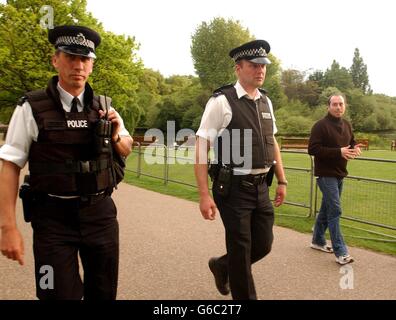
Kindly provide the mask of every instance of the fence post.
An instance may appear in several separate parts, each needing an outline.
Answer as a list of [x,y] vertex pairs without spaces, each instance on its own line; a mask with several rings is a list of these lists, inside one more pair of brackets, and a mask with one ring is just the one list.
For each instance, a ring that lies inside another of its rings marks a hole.
[[168,183],[168,149],[166,145],[164,145],[164,184],[167,185]]
[[[309,213],[309,217],[312,217],[313,212],[314,198],[314,189],[313,191],[314,185],[314,165],[313,158],[314,157],[310,156],[311,165],[310,178],[310,204]],[[315,212],[314,213],[315,215]]]
[[315,183],[315,187],[314,200],[315,198],[314,205],[314,217],[316,217],[317,207],[317,193],[318,187],[317,183]]
[[141,144],[138,142],[137,141],[138,147],[138,162],[137,166],[138,164],[137,171],[137,178],[140,178],[141,174]]

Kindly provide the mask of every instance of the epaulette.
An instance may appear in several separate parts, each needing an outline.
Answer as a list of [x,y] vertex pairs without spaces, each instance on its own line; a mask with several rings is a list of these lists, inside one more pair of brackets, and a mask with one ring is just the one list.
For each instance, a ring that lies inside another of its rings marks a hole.
[[21,106],[27,101],[28,97],[27,96],[23,96],[18,100],[17,105],[20,106]]
[[217,92],[213,92],[212,97],[217,97],[224,94],[222,91],[215,91]]
[[259,88],[259,91],[264,94],[267,95],[268,92],[264,89],[263,88]]
[[234,86],[234,84],[228,84],[226,85],[225,85],[214,90],[212,96],[212,97],[216,97],[221,95],[224,94],[222,90],[225,89],[229,88]]
[[39,89],[41,90],[37,90],[31,91],[26,93],[26,95],[30,102],[31,101],[37,101],[44,100],[48,99],[48,95],[45,90]]

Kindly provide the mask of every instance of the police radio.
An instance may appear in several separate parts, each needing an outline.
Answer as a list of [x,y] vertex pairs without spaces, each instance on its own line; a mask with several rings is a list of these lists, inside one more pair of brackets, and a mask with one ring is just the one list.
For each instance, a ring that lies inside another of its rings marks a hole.
[[112,151],[111,141],[112,129],[112,125],[111,121],[107,120],[108,113],[107,102],[107,98],[106,101],[106,112],[105,117],[98,120],[95,125],[94,136],[94,138],[95,150],[97,154],[108,153]]

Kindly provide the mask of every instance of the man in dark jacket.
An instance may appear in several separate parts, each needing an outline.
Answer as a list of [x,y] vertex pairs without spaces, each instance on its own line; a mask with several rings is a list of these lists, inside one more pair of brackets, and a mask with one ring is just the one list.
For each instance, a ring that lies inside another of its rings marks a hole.
[[[48,36],[56,51],[52,58],[52,64],[59,74],[50,80],[47,89],[30,92],[18,103],[11,120],[5,144],[0,150],[0,158],[3,162],[0,178],[0,202],[1,252],[8,258],[24,264],[24,253],[23,240],[16,224],[15,208],[20,170],[29,162],[30,185],[27,209],[32,224],[37,296],[42,299],[115,299],[117,290],[119,249],[117,211],[110,195],[116,184],[112,155],[126,156],[131,152],[132,140],[119,115],[113,108],[109,108],[104,121],[105,114],[87,81],[92,71],[96,48],[100,42],[100,35],[89,28],[78,26],[61,26],[50,30]],[[80,279],[78,254],[84,269],[84,281]]]
[[[341,202],[340,202],[343,183],[343,178],[348,175],[347,168],[347,161],[353,159],[361,154],[360,144],[356,144],[350,123],[341,117],[345,114],[346,103],[345,98],[342,94],[334,94],[328,100],[328,112],[327,116],[320,120],[313,126],[310,137],[308,150],[309,154],[314,156],[314,173],[317,177],[317,183],[323,195],[321,207],[315,223],[311,248],[325,252],[336,254],[336,262],[343,265],[355,261],[349,254],[340,230]],[[331,239],[332,247],[326,244],[325,232],[328,227]]]

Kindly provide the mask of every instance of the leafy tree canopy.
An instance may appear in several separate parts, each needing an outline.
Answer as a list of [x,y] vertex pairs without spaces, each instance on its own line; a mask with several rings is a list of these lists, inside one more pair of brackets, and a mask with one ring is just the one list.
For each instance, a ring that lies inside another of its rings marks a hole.
[[192,37],[191,52],[195,69],[197,74],[201,81],[203,87],[212,91],[216,88],[225,84],[233,82],[235,78],[234,73],[234,62],[228,55],[230,50],[240,45],[254,39],[247,28],[242,27],[239,21],[235,21],[231,19],[227,20],[221,17],[213,19],[210,23],[203,22],[196,30]]
[[47,11],[39,11],[44,6],[50,6],[53,10],[53,26],[66,24],[87,26],[99,32],[102,38],[102,42],[98,49],[93,73],[90,80],[96,94],[105,94],[112,97],[114,105],[120,112],[128,129],[133,130],[134,125],[139,121],[141,110],[137,103],[138,99],[136,94],[139,84],[138,80],[143,68],[142,63],[136,54],[138,46],[134,38],[117,35],[105,31],[102,26],[86,9],[86,0],[71,0],[67,1],[55,0],[10,0],[5,4],[0,5],[0,108],[12,108],[18,99],[27,91],[44,88],[50,77],[56,73],[51,64],[51,59],[54,49],[47,39],[47,30],[41,26],[40,21],[46,18]]

